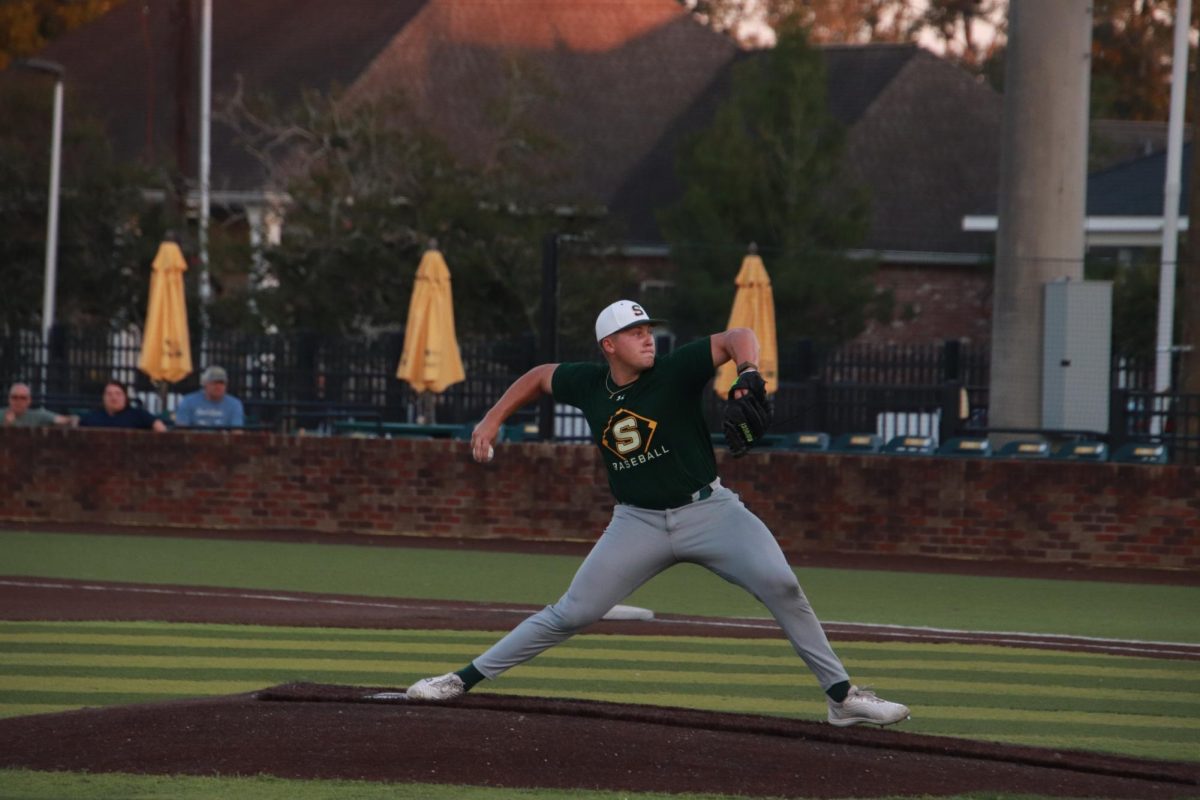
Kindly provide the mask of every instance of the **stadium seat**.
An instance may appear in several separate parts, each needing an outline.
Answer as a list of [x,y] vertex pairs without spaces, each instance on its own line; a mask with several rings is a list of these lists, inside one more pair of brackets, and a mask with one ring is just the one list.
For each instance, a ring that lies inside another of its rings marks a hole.
[[1048,458],[1050,454],[1050,449],[1047,442],[1039,440],[1018,440],[1004,444],[996,453],[997,457],[1031,459]]
[[827,451],[830,449],[830,438],[829,434],[820,432],[802,432],[794,435],[791,444],[791,449],[795,450],[812,452]]
[[[537,441],[539,434],[539,430],[537,422],[527,422],[523,423],[511,423],[502,425],[498,439],[500,442],[514,442]],[[473,431],[473,424],[471,428]]]
[[1108,453],[1108,448],[1104,442],[1089,440],[1067,443],[1052,456],[1057,459],[1088,461],[1106,461]]
[[929,455],[936,452],[936,442],[931,436],[896,436],[889,440],[882,450],[886,453],[908,455]]
[[1169,462],[1169,455],[1167,447],[1161,444],[1147,443],[1128,443],[1118,448],[1111,459],[1116,462],[1129,463],[1164,464]]
[[842,434],[835,438],[831,446],[832,451],[847,453],[876,453],[880,451],[883,443],[881,437],[876,434]]
[[940,446],[938,450],[939,455],[959,457],[987,457],[991,455],[991,443],[987,438],[971,437],[957,437],[949,440]]

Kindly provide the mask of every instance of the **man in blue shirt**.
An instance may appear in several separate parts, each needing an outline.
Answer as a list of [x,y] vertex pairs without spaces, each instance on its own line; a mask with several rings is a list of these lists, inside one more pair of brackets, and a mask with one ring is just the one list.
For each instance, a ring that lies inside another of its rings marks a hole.
[[181,401],[175,413],[177,427],[240,428],[244,426],[244,411],[242,401],[226,393],[227,383],[227,372],[220,366],[209,366],[201,376],[202,389],[186,395]]

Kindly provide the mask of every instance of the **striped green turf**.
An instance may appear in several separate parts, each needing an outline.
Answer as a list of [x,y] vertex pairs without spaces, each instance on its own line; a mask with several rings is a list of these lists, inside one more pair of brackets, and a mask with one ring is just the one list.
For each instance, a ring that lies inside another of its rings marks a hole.
[[[401,687],[415,678],[461,666],[497,638],[490,632],[322,629],[132,622],[0,622],[0,717],[72,708],[237,693],[291,680]],[[970,645],[848,642],[835,645],[858,683],[878,686],[882,694],[909,703],[915,716],[905,729],[920,732],[1200,762],[1200,665],[1193,662]],[[819,719],[825,714],[822,697],[808,672],[783,641],[684,637],[643,637],[595,635],[578,637],[482,688],[500,693],[605,700]]]
[[[163,537],[92,535],[7,531],[0,538],[0,572],[4,575],[361,595],[365,597],[396,597],[543,604],[560,596],[582,559],[576,556]],[[931,626],[980,631],[1017,631],[1146,640],[1200,642],[1200,627],[1194,623],[1200,604],[1200,587],[1132,584],[1075,580],[1042,580],[905,572],[805,568],[797,573],[821,620]],[[765,610],[752,596],[694,565],[682,564],[653,579],[627,601],[663,613],[765,617]]]

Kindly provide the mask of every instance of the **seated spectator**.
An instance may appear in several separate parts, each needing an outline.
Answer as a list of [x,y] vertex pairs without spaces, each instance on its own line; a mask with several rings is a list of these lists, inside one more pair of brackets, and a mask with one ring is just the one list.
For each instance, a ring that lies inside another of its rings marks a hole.
[[201,376],[202,389],[188,394],[181,401],[175,413],[175,420],[178,427],[188,427],[240,428],[244,426],[244,411],[242,402],[235,397],[226,393],[227,385],[227,372],[219,366],[209,366]]
[[9,405],[4,409],[1,424],[5,426],[26,427],[31,427],[55,425],[65,426],[73,424],[73,417],[57,414],[44,408],[36,409],[31,408],[32,393],[30,387],[26,384],[17,382],[12,384],[9,391]]
[[102,400],[103,408],[90,412],[82,417],[79,423],[81,427],[125,428],[152,430],[156,432],[163,432],[167,430],[165,423],[141,407],[130,406],[125,386],[116,381],[110,381],[105,385]]

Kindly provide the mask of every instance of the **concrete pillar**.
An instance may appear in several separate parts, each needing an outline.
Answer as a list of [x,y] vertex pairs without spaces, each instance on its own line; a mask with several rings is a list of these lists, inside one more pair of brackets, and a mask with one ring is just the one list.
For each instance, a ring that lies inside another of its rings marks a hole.
[[989,427],[1041,428],[1042,394],[1043,285],[1050,280],[1083,278],[1084,233],[1092,0],[1010,0],[1006,63],[994,301],[989,418]]

